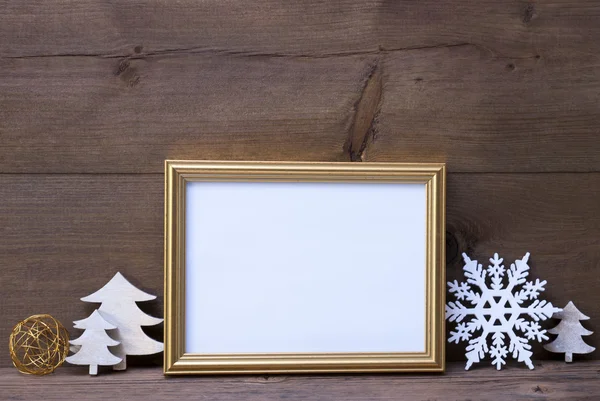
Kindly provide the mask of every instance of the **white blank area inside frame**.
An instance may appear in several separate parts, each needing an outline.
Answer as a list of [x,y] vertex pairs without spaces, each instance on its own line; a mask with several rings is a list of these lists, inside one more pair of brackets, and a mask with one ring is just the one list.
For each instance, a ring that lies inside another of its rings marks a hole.
[[188,182],[186,190],[186,236],[185,353],[322,353],[369,352],[425,352],[426,275],[426,184],[382,183]]

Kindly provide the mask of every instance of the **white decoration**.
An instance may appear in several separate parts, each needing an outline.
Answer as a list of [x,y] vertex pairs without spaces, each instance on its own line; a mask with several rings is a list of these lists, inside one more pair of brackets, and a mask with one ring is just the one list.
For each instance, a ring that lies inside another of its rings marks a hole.
[[[160,323],[164,320],[147,315],[141,311],[135,302],[155,300],[156,296],[141,291],[127,281],[121,273],[116,273],[114,277],[103,287],[95,293],[80,299],[85,302],[101,303],[99,310],[103,317],[110,323],[117,327],[113,337],[121,343],[114,350],[115,355],[122,358],[121,362],[113,367],[114,370],[126,370],[126,355],[147,355],[164,351],[163,343],[153,340],[144,333],[141,326],[152,326]],[[81,328],[76,323],[75,328]]]
[[593,332],[586,329],[578,322],[581,320],[589,320],[589,317],[580,312],[572,302],[569,302],[562,312],[555,313],[552,318],[561,319],[561,322],[555,327],[548,330],[549,333],[559,335],[554,341],[545,345],[544,348],[549,351],[555,353],[565,353],[565,362],[572,363],[572,357],[574,353],[579,354],[585,354],[590,353],[596,349],[585,343],[581,337],[593,334]]
[[[469,341],[466,351],[467,362],[465,369],[469,369],[473,363],[477,363],[488,354],[492,359],[492,364],[500,371],[509,352],[520,362],[524,362],[530,369],[534,368],[531,358],[532,354],[529,340],[543,341],[548,338],[537,321],[547,319],[560,310],[547,301],[537,299],[546,284],[546,280],[525,281],[529,270],[528,261],[530,254],[526,253],[522,260],[516,260],[507,271],[497,253],[490,260],[491,265],[486,269],[463,253],[465,264],[463,268],[467,282],[448,282],[449,292],[454,294],[458,301],[446,304],[446,318],[451,322],[457,321],[456,331],[450,331],[449,342]],[[491,334],[492,345],[488,348],[487,340]],[[473,291],[471,285],[479,288],[479,293]],[[520,315],[528,316],[534,321],[528,321]],[[471,338],[477,331],[482,331],[477,337]],[[535,300],[528,305],[524,305],[527,300]],[[524,337],[518,336],[517,331],[523,332]],[[473,316],[469,321],[462,322],[465,318]],[[486,282],[486,277],[490,278],[490,287]],[[467,302],[467,306],[461,304],[463,300]],[[508,337],[509,343],[508,348],[505,341]],[[522,285],[520,291],[515,288]],[[508,278],[505,286],[504,277]]]
[[66,361],[75,365],[89,365],[89,375],[96,375],[98,371],[98,365],[107,366],[116,365],[123,360],[109,352],[108,346],[118,346],[120,343],[107,335],[106,330],[116,329],[116,327],[105,320],[96,309],[88,318],[74,322],[76,327],[85,330],[83,334],[78,338],[70,341],[70,343],[77,347],[75,354],[66,358]]

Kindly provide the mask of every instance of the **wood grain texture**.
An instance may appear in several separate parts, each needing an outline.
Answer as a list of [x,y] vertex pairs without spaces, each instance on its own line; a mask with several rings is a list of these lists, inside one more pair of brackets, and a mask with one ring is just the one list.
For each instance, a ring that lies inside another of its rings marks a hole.
[[[447,261],[447,281],[464,281],[462,269],[464,264],[460,253],[465,252],[485,266],[496,251],[504,258],[505,266],[529,252],[530,279],[547,280],[546,291],[540,296],[559,307],[564,307],[570,299],[577,303],[583,313],[590,312],[591,320],[582,323],[590,330],[598,332],[600,295],[597,290],[600,286],[600,202],[600,173],[582,174],[555,173],[551,174],[449,174],[447,186],[447,230],[449,234]],[[534,343],[534,358],[547,359],[560,359],[561,355],[547,353],[539,343]],[[460,352],[464,355],[464,345],[449,345],[448,352],[455,359]],[[600,344],[598,336],[590,336],[590,343],[595,346]],[[559,322],[550,320],[543,323],[542,327],[549,328]],[[594,353],[577,358],[599,358]]]
[[385,72],[382,104],[375,131],[375,138],[365,152],[366,161],[414,161],[431,160],[447,162],[449,171],[472,172],[504,172],[597,171],[600,167],[599,105],[600,101],[600,57],[584,57],[576,63],[566,57],[510,59],[493,54],[471,45],[414,51],[389,53],[386,57],[382,67]]
[[102,370],[97,377],[89,377],[84,368],[59,369],[52,375],[41,377],[24,376],[11,368],[0,368],[0,394],[11,399],[26,400],[39,400],[40,394],[47,400],[81,399],[103,401],[107,399],[150,400],[181,399],[238,400],[258,401],[280,399],[327,401],[340,400],[358,401],[369,400],[517,400],[528,399],[551,400],[595,400],[600,389],[599,372],[600,362],[592,361],[571,364],[544,361],[535,363],[535,371],[511,366],[500,372],[491,367],[464,371],[461,364],[450,364],[445,375],[390,374],[386,375],[337,375],[186,377],[164,377],[160,369],[131,369],[125,372],[113,372]]
[[[19,321],[35,313],[49,313],[62,322],[72,338],[78,337],[82,331],[72,329],[72,321],[87,317],[99,305],[82,302],[78,300],[99,289],[119,270],[133,284],[144,291],[158,296],[159,301],[139,303],[140,308],[152,316],[162,317],[163,232],[162,177],[158,175],[105,175],[0,175],[0,198],[2,202],[0,217],[0,252],[3,268],[0,287],[0,338],[8,338],[11,329]],[[148,328],[147,333],[156,339],[162,337],[162,325]],[[10,365],[9,354],[0,352],[0,365]]]
[[[12,324],[34,313],[50,312],[70,327],[70,321],[88,316],[94,307],[75,301],[104,284],[118,270],[147,292],[162,293],[162,170],[164,158],[188,159],[346,161],[442,161],[448,163],[448,279],[460,279],[462,250],[484,263],[497,250],[508,262],[530,250],[533,276],[548,280],[547,298],[560,306],[572,299],[592,319],[584,323],[587,328],[598,332],[600,248],[600,112],[600,2],[581,0],[532,1],[340,0],[331,1],[141,0],[92,0],[43,2],[0,0],[0,264],[0,339],[7,338]],[[550,376],[541,389],[560,383],[560,390],[530,394],[528,378],[506,386],[481,377],[494,394],[517,392],[525,397],[561,396],[586,398],[586,388],[564,379],[576,375],[564,369],[561,377]],[[339,378],[321,399],[393,398],[403,390],[391,382],[367,379],[363,393],[348,385],[356,378]],[[261,399],[254,383],[241,394],[225,380],[215,387],[228,396]],[[451,379],[443,385],[470,399],[475,381]],[[441,398],[434,388],[423,385],[407,388],[417,397]],[[147,313],[162,317],[162,298],[141,306]],[[461,347],[449,346],[449,360],[463,359]],[[83,385],[73,389],[80,396],[96,397]],[[139,392],[148,397],[167,380]],[[310,384],[300,396],[319,398]],[[537,347],[536,358],[557,358]],[[9,365],[8,355],[0,352],[0,367]],[[160,327],[147,330],[155,338],[162,336]],[[20,396],[27,390],[0,386]],[[267,394],[285,397],[286,387]],[[598,348],[600,341],[593,335],[588,341]],[[53,397],[59,397],[60,387],[52,385]],[[181,391],[195,396],[191,387]],[[161,364],[160,358],[144,362]]]
[[378,39],[382,47],[386,49],[462,44],[470,44],[502,57],[525,58],[540,55],[544,57],[552,54],[569,53],[576,54],[597,52],[600,27],[597,22],[600,15],[600,4],[583,0],[562,0],[547,2],[510,0],[474,2],[467,0],[459,0],[441,3],[435,0],[418,0],[404,1],[382,0],[378,9]]
[[[145,291],[159,296],[157,301],[139,304],[147,314],[162,317],[163,258],[163,177],[159,174],[119,175],[16,175],[0,174],[0,230],[3,273],[0,285],[0,338],[7,338],[13,325],[33,313],[50,313],[70,328],[72,321],[87,317],[96,305],[77,301],[103,286],[119,270],[134,284]],[[600,287],[600,218],[598,198],[600,194],[600,173],[574,174],[450,174],[448,178],[447,227],[449,236],[447,280],[462,279],[459,252],[466,252],[483,263],[497,251],[509,262],[531,251],[531,277],[549,281],[543,297],[562,307],[570,300],[576,302],[581,311],[592,318],[583,323],[588,330],[598,331],[600,292],[595,290]],[[464,359],[464,347],[448,345],[448,360]],[[162,335],[162,326],[148,327],[147,333],[156,339]],[[550,356],[538,346],[534,357],[560,359],[560,355]],[[8,353],[0,354],[0,367],[9,365]],[[597,335],[585,338],[591,346],[600,346]],[[71,337],[81,333],[70,329]],[[360,218],[369,218],[367,209]],[[160,357],[149,362],[160,364]],[[581,358],[596,358],[593,354]],[[547,322],[547,328],[555,324]]]
[[366,161],[445,161],[453,172],[503,172],[600,171],[599,147],[600,55],[581,56],[576,64],[567,57],[511,59],[494,56],[472,45],[382,53],[377,55],[333,57],[311,59],[295,58],[215,56],[194,54],[136,58],[56,57],[25,59],[0,59],[0,173],[79,173],[83,172],[160,173],[165,158],[184,159]]
[[197,55],[189,56],[127,60],[78,57],[0,60],[0,169],[4,172],[46,172],[59,173],[104,172],[119,173],[162,172],[164,159],[334,160],[349,160],[343,148],[352,119],[354,106],[369,75],[371,57],[360,56],[307,61],[264,58],[244,59]]
[[4,0],[0,3],[0,8],[8,8],[10,12],[0,19],[0,52],[10,57],[75,54],[90,54],[108,56],[120,56],[132,54],[173,53],[185,51],[217,53],[270,54],[274,55],[344,53],[377,49],[374,30],[377,18],[377,1],[342,0],[330,3],[311,0],[288,2],[273,0],[260,0],[249,3],[232,0],[211,0],[207,1],[181,0],[175,3],[162,0],[144,0],[133,2],[122,0],[108,2],[96,0],[68,1],[44,5],[33,1],[15,2]]
[[258,0],[250,3],[231,0],[181,0],[174,3],[161,0],[115,1],[88,0],[41,3],[30,0],[15,1],[1,0],[0,9],[5,10],[0,17],[0,54],[10,57],[23,57],[55,55],[81,55],[124,56],[136,54],[176,53],[184,51],[254,55],[288,56],[293,55],[318,56],[342,54],[469,43],[511,57],[524,57],[553,52],[598,52],[600,5],[595,2],[580,0],[561,0],[550,2],[534,2],[510,0],[494,1],[451,0],[440,3],[434,0],[412,0],[399,2],[391,0],[339,0],[333,1],[303,0],[292,2],[277,0]]

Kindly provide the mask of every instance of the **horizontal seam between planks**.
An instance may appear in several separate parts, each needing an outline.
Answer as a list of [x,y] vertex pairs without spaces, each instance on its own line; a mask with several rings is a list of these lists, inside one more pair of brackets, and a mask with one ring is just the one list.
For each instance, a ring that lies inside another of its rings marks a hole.
[[390,53],[397,52],[421,50],[447,48],[467,46],[479,47],[478,45],[466,42],[455,43],[420,46],[413,46],[398,48],[391,48],[387,49],[381,46],[373,50],[355,51],[314,54],[262,52],[239,51],[222,49],[214,49],[202,47],[194,47],[166,49],[137,54],[113,54],[91,53],[66,53],[12,56],[2,56],[0,59],[24,59],[47,58],[91,57],[112,59],[115,58],[142,59],[146,57],[188,55],[192,54],[205,55],[245,57],[287,58],[294,59],[315,59],[335,57],[346,57]]

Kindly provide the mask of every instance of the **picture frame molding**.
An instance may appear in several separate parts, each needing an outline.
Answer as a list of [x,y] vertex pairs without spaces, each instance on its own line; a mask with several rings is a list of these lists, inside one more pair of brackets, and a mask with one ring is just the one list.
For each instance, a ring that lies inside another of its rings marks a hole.
[[[198,374],[262,374],[295,373],[422,372],[443,372],[445,367],[445,201],[446,168],[444,163],[335,163],[313,162],[246,162],[165,160],[164,271],[164,343],[164,374],[169,375]],[[426,185],[426,282],[425,353],[267,353],[245,354],[197,354],[185,352],[185,236],[186,184],[191,181],[220,182],[343,182],[422,183]]]

